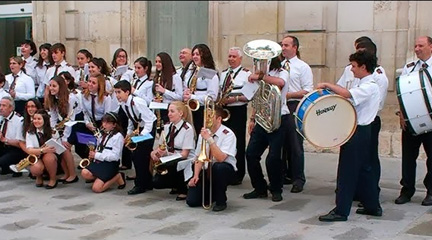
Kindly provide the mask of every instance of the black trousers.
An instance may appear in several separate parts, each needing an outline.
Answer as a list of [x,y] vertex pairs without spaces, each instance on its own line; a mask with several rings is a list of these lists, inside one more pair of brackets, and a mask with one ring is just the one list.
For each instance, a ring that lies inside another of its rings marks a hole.
[[[359,194],[359,199],[367,210],[376,211],[379,206],[379,195],[375,177],[372,171],[372,162],[370,156],[371,124],[364,126],[358,126],[354,134],[351,139],[340,147],[339,162],[338,161],[337,181],[336,204],[335,212],[340,215],[347,216],[349,215],[354,196],[357,190]],[[358,184],[360,182],[363,184]]]
[[0,163],[1,171],[3,174],[10,173],[12,172],[9,167],[11,165],[16,164],[21,160],[26,157],[27,157],[26,153],[19,148],[2,144],[1,143],[0,150]]
[[264,177],[260,162],[262,156],[268,145],[269,149],[266,161],[266,169],[270,185],[270,191],[273,193],[282,193],[283,182],[282,169],[282,147],[285,135],[285,132],[288,126],[287,125],[293,124],[292,119],[287,115],[282,115],[281,124],[279,128],[271,133],[267,133],[259,124],[256,124],[251,134],[249,142],[246,151],[247,168],[253,188],[260,193],[267,191],[267,183]]
[[193,120],[195,132],[196,132],[196,136],[200,136],[199,135],[201,131],[202,126],[203,128],[204,112],[204,108],[203,106],[199,106],[201,107],[196,111],[192,111]]
[[[161,118],[161,122],[160,123],[161,125],[159,129],[157,129],[157,133],[159,133],[160,134],[164,128],[164,124],[165,124],[169,123],[168,112],[168,110],[163,109],[159,109]],[[157,110],[155,110],[155,116],[157,112]]]
[[[303,186],[306,181],[304,171],[304,154],[303,137],[296,131],[295,118],[294,114],[299,103],[299,101],[288,101],[287,103],[290,113],[290,117],[293,117],[294,124],[290,126],[286,134],[286,139],[284,142],[282,153],[283,164],[283,168],[284,176],[293,180],[293,184]],[[295,141],[292,137],[293,131],[297,139]]]
[[[132,168],[132,160],[131,152],[125,147],[123,147],[121,162],[121,165],[124,166],[129,169]],[[119,120],[121,123],[122,128],[122,132],[123,136],[126,136],[127,129],[129,120],[126,114],[120,106],[118,113],[119,119]]]
[[[222,205],[226,204],[227,198],[226,193],[228,185],[232,179],[235,175],[235,171],[232,165],[228,163],[224,162],[214,162],[212,165],[212,202],[216,202],[216,205]],[[201,169],[200,177],[199,181],[195,187],[190,187],[188,191],[187,196],[186,203],[191,207],[196,207],[202,205],[202,191],[203,187],[202,184],[203,172]],[[207,174],[204,174],[205,180],[205,196],[204,203],[207,205],[209,202],[209,180]]]
[[149,169],[150,158],[150,154],[153,148],[154,141],[154,137],[156,132],[156,122],[153,122],[153,128],[151,134],[153,137],[152,139],[146,140],[137,144],[137,147],[131,154],[136,174],[135,182],[135,186],[144,189],[153,189],[152,175]]
[[247,111],[247,104],[242,106],[224,107],[230,111],[230,119],[223,124],[225,125],[233,131],[237,139],[237,143],[236,146],[237,150],[236,157],[237,162],[236,165],[237,169],[235,181],[242,181],[245,175],[246,171],[245,149],[246,147],[246,133]]
[[156,173],[153,177],[153,187],[157,189],[164,189],[175,188],[179,194],[187,194],[187,182],[184,181],[184,172],[183,170],[179,171],[177,171],[177,161],[176,163],[170,164],[171,163],[166,163],[166,167],[168,171],[167,175],[163,175]]
[[402,185],[401,194],[405,195],[409,197],[413,196],[416,190],[415,186],[416,176],[416,161],[418,157],[419,153],[419,149],[422,144],[427,156],[426,162],[427,172],[423,182],[427,190],[427,194],[432,195],[432,132],[427,133],[416,136],[413,136],[410,132],[406,131],[402,131],[402,178],[400,184]]

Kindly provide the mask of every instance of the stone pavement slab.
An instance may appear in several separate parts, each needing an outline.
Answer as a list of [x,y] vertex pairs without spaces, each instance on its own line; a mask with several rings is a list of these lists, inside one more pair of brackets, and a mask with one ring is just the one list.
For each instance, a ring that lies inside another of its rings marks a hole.
[[325,223],[318,221],[318,216],[326,213],[334,207],[334,195],[337,161],[338,155],[326,153],[305,153],[305,171],[307,180],[304,191],[296,194],[290,193],[291,185],[285,185],[283,195],[284,199],[280,202],[272,202],[270,198],[244,200],[241,195],[251,190],[250,180],[247,175],[242,185],[228,187],[228,207],[225,211],[216,213],[199,208],[188,208],[184,201],[175,201],[175,195],[168,195],[169,190],[155,190],[129,197],[126,192],[134,185],[129,180],[125,189],[119,190],[115,187],[102,194],[91,193],[91,184],[85,184],[82,178],[76,183],[67,185],[59,184],[56,189],[49,190],[34,187],[34,181],[27,177],[13,178],[9,175],[0,177],[0,239],[31,240],[68,239],[96,240],[103,239],[111,240],[118,239],[203,239],[207,240],[216,239],[269,239],[273,240],[316,239],[381,239],[432,239],[432,208],[419,205],[426,193],[422,182],[425,172],[425,161],[418,161],[417,191],[411,202],[403,205],[397,205],[392,202],[399,194],[400,159],[382,158],[381,200],[384,214],[381,218],[355,214],[356,206],[355,202],[347,222]]

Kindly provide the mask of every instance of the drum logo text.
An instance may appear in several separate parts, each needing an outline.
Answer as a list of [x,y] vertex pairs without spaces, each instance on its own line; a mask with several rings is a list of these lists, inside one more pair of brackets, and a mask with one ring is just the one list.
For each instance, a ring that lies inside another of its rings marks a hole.
[[338,104],[336,104],[332,105],[332,106],[321,109],[317,109],[316,111],[316,115],[318,116],[325,113],[330,111],[334,111],[337,105]]

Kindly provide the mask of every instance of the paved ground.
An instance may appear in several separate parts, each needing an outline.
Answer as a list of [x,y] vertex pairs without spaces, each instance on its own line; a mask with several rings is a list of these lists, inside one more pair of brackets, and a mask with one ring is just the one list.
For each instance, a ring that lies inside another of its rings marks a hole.
[[244,200],[240,195],[252,189],[248,178],[240,186],[230,186],[228,192],[228,210],[217,213],[199,208],[189,208],[182,202],[175,201],[175,196],[168,194],[169,190],[156,190],[130,197],[126,193],[133,185],[130,181],[124,190],[113,189],[101,194],[92,193],[89,185],[81,179],[78,183],[67,185],[60,184],[56,189],[50,190],[35,188],[33,180],[27,177],[13,178],[6,176],[0,176],[0,239],[23,239],[27,240],[40,239],[145,239],[224,239],[338,239],[432,239],[432,208],[419,205],[426,192],[421,182],[425,171],[424,161],[419,161],[418,172],[418,190],[411,202],[404,205],[394,205],[393,200],[398,196],[400,169],[400,161],[396,159],[382,159],[382,192],[381,197],[384,214],[381,218],[361,216],[356,214],[354,204],[348,222],[324,223],[317,221],[318,216],[327,212],[333,208],[337,154],[324,154],[306,153],[306,169],[307,181],[304,192],[295,194],[289,192],[291,186],[285,186],[282,202],[274,203],[270,199]]

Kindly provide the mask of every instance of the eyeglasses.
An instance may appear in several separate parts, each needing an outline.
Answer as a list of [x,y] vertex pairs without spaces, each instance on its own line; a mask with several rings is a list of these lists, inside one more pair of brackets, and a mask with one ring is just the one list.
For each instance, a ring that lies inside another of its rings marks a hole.
[[124,55],[118,55],[117,58],[126,58],[126,56]]

